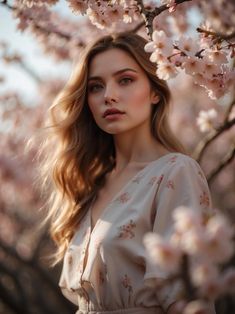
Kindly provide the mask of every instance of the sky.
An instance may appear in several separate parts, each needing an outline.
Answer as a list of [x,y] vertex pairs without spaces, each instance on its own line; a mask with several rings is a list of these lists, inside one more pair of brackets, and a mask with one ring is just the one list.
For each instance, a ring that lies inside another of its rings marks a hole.
[[[12,12],[8,9],[0,5],[0,42],[4,41],[8,43],[11,52],[19,52],[24,57],[24,61],[30,69],[32,69],[40,78],[47,77],[47,78],[54,77],[68,77],[70,70],[70,64],[56,61],[48,55],[44,54],[40,45],[34,37],[28,32],[21,33],[17,28],[17,20],[12,17]],[[0,95],[4,92],[11,90],[17,91],[27,104],[34,101],[37,94],[37,85],[31,77],[31,76],[15,64],[5,64],[0,59],[0,77],[3,76],[5,80],[4,83],[0,83]],[[61,12],[60,14],[74,18],[79,18],[71,13],[65,1],[59,1],[59,5],[53,6],[53,10]]]

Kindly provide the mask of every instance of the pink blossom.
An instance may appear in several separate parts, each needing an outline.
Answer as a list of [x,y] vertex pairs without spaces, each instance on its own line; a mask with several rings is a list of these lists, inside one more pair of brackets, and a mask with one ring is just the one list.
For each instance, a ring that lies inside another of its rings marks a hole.
[[219,64],[216,64],[209,61],[204,61],[206,62],[202,63],[204,67],[203,72],[204,77],[210,79],[214,78],[212,77],[219,74],[223,72],[222,71]]
[[164,4],[168,5],[166,6],[169,7],[169,11],[170,13],[175,11],[177,5],[175,1],[176,0],[161,0],[162,5],[163,4]]
[[219,274],[218,272],[218,268],[212,263],[207,261],[202,261],[199,263],[194,263],[190,271],[192,282],[197,286],[201,286],[205,284],[210,281],[217,279]]
[[196,120],[197,122],[197,124],[202,132],[204,132],[212,130],[214,126],[214,122],[217,117],[218,114],[217,111],[213,108],[207,111],[203,111],[203,110],[199,112],[199,115]]
[[199,45],[198,45],[197,41],[193,40],[192,38],[184,37],[183,36],[178,40],[177,44],[177,48],[188,56],[189,56],[193,57],[200,49]]
[[167,61],[166,62],[158,64],[156,73],[157,75],[160,79],[167,80],[176,76],[178,72],[173,64]]
[[151,42],[149,42],[145,45],[144,50],[149,53],[154,52],[156,48],[155,44],[152,40]]
[[204,67],[202,62],[196,57],[187,57],[183,59],[185,60],[184,61],[181,67],[185,69],[185,73],[192,75],[197,73],[201,73],[203,71]]
[[198,291],[199,296],[203,298],[205,297],[210,300],[213,301],[223,292],[223,287],[221,283],[220,278],[214,278],[210,280],[209,280],[199,287],[199,293]]
[[232,240],[233,234],[234,236],[234,231],[232,227],[224,217],[218,214],[210,219],[207,225],[207,231],[206,248],[205,255],[212,260],[217,263],[225,262],[232,256],[234,249],[234,245]]
[[18,0],[18,2],[22,5],[29,7],[27,8],[32,8],[34,6],[36,7],[37,6],[39,7],[45,5],[53,5],[57,3],[59,1],[57,0]]
[[232,238],[234,235],[235,231],[231,224],[229,222],[225,217],[218,213],[218,214],[211,217],[207,224],[207,229],[209,233],[221,237],[219,238],[223,238],[225,240],[232,239]]
[[174,226],[175,230],[181,233],[186,232],[191,229],[194,229],[195,227],[199,227],[201,226],[202,218],[200,215],[191,209],[187,207],[183,206],[180,206],[175,209],[174,210],[172,215],[174,222]]
[[157,50],[160,52],[164,55],[169,56],[172,54],[173,50],[173,46],[172,42],[170,38],[166,36],[165,32],[161,30],[159,31],[155,30],[152,35],[153,44],[149,45],[147,43],[146,47],[147,47],[146,49],[150,51],[150,47],[153,48],[155,49],[153,50]]
[[163,63],[168,62],[166,57],[159,51],[155,50],[151,55],[150,57],[150,61],[156,63]]
[[224,51],[219,50],[215,49],[213,49],[209,51],[208,50],[207,55],[208,59],[212,62],[215,62],[217,64],[227,63],[228,61],[227,57]]
[[149,232],[145,234],[143,238],[143,242],[147,250],[147,253],[151,262],[159,267],[165,271],[169,272],[176,271],[179,266],[179,264],[181,256],[181,251],[155,233],[153,233]]
[[185,233],[183,237],[182,235],[181,242],[181,246],[182,248],[187,254],[192,255],[200,255],[204,253],[205,249],[205,244],[206,238],[205,233],[203,228],[196,228],[191,226],[191,230],[190,228],[187,232],[185,229]]
[[221,85],[222,83],[220,79],[215,78],[211,80],[207,80],[207,81],[206,85],[201,85],[204,86],[207,92],[209,97],[212,99],[218,99],[224,95],[225,93],[225,91],[224,86]]
[[203,87],[207,86],[207,84],[209,80],[205,78],[203,74],[201,73],[197,73],[193,75],[193,77],[194,83],[200,86],[204,86]]
[[88,5],[87,1],[81,0],[67,0],[69,4],[70,9],[71,7],[72,12],[78,14],[83,14],[81,15],[85,14],[87,9],[88,9]]
[[213,313],[210,308],[208,304],[204,301],[200,300],[195,300],[189,303],[188,303],[184,309],[183,314],[211,314]]

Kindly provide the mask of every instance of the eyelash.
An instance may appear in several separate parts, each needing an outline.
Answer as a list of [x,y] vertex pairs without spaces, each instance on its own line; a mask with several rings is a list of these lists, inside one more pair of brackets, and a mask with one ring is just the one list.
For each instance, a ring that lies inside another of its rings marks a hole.
[[[93,90],[95,89],[94,88],[98,86],[99,87],[103,85],[99,84],[93,84],[93,85],[91,84],[88,88],[89,92],[97,92]],[[129,77],[125,77],[121,79],[120,79],[119,83],[124,80],[126,81],[127,79],[129,82],[133,82],[133,79]],[[130,83],[125,84],[127,83],[123,84],[120,85],[126,85]]]

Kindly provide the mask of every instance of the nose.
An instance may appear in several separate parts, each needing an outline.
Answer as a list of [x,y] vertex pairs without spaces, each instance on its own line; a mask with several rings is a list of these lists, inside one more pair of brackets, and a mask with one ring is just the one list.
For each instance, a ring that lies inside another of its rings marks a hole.
[[117,92],[115,88],[110,83],[109,85],[107,84],[104,96],[104,100],[106,105],[114,103],[117,103],[118,99]]

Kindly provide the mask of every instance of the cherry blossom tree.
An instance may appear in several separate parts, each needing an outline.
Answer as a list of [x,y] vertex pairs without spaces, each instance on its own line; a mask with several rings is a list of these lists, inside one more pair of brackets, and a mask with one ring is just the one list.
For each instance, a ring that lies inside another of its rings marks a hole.
[[[29,32],[41,46],[46,57],[61,61],[73,62],[79,59],[79,54],[90,41],[102,35],[126,30],[138,33],[149,40],[144,49],[150,53],[150,60],[157,65],[156,75],[168,82],[173,94],[173,101],[171,121],[172,128],[205,171],[212,192],[213,204],[234,221],[235,186],[234,169],[235,144],[234,140],[235,106],[234,80],[235,34],[235,0],[161,0],[69,0],[65,2],[77,18],[72,20],[61,16],[53,10],[58,0],[20,0],[10,1],[0,1],[1,9],[9,10],[17,23],[17,28],[22,34]],[[1,59],[8,64],[21,66],[22,71],[26,71],[38,85],[38,103],[33,107],[29,106],[13,91],[0,96],[0,113],[1,117],[0,140],[0,213],[1,217],[0,224],[0,266],[4,281],[0,280],[0,300],[4,300],[0,308],[6,314],[8,309],[15,313],[29,312],[46,313],[59,312],[64,305],[64,314],[72,308],[65,301],[61,303],[55,281],[48,275],[46,263],[37,258],[52,247],[45,230],[34,232],[42,215],[43,199],[37,181],[37,152],[40,145],[40,136],[27,147],[28,140],[40,133],[47,108],[64,83],[64,78],[51,81],[43,79],[29,67],[24,57],[18,53],[9,53],[7,43],[1,43]],[[219,272],[216,265],[200,264],[194,267],[196,276],[191,278],[193,285],[200,287],[203,280],[219,278]],[[43,295],[38,298],[30,294],[30,290],[24,282],[25,278],[30,278],[29,283],[33,286],[33,278],[38,278],[38,291],[43,285],[47,285],[54,300],[49,307]],[[226,295],[218,306],[220,313],[233,313],[235,306],[230,296]],[[186,253],[192,256],[195,252],[189,252],[186,248],[195,249],[195,238],[198,234],[194,230],[186,243],[182,244]],[[176,260],[186,261],[178,251],[158,239],[158,246],[169,250]],[[195,313],[206,304],[191,302],[186,313]],[[225,271],[222,277],[224,282],[230,282],[231,273]],[[230,243],[230,232],[227,237],[223,243]],[[228,253],[228,259],[231,266],[233,257]],[[23,278],[18,275],[23,266]],[[211,224],[204,230],[212,230]],[[3,76],[0,81],[4,82]]]

